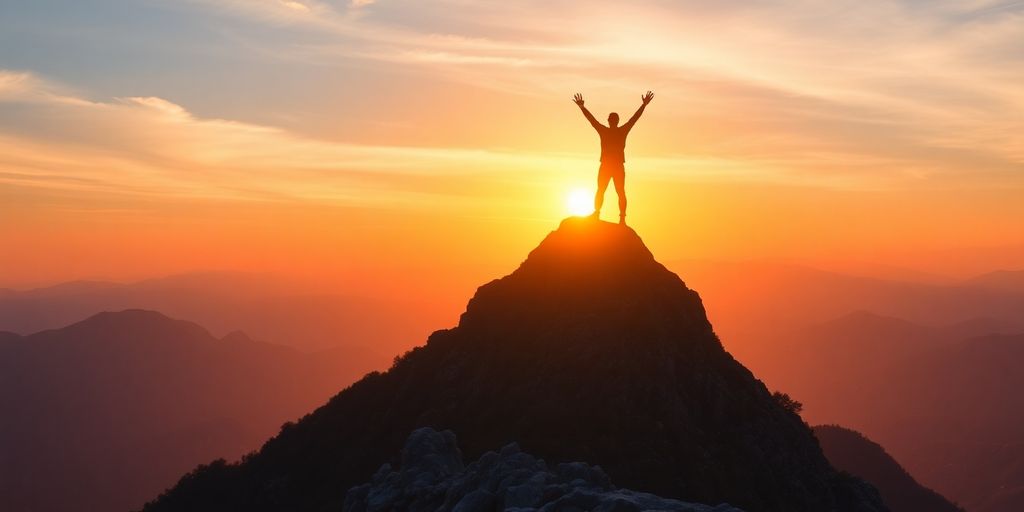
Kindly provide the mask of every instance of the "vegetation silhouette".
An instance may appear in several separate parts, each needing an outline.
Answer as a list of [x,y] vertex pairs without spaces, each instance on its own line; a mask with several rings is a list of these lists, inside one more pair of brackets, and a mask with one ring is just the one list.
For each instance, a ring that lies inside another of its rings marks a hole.
[[625,224],[627,202],[625,188],[625,171],[624,166],[626,137],[654,96],[653,92],[647,91],[641,98],[642,104],[628,121],[619,127],[619,117],[617,113],[613,112],[608,115],[608,126],[601,125],[585,106],[583,96],[579,93],[575,94],[573,100],[579,107],[585,117],[599,134],[601,145],[600,165],[598,175],[597,189],[594,201],[594,217],[598,218],[602,207],[606,190],[610,181],[614,182],[615,189],[618,197],[619,217],[619,224]]
[[776,391],[772,394],[772,398],[784,409],[794,414],[799,415],[803,409],[803,404],[793,398],[788,394],[780,391]]

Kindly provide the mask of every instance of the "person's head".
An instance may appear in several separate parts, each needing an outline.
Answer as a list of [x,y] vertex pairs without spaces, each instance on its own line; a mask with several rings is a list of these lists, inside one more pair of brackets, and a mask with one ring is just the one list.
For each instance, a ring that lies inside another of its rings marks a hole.
[[619,121],[619,116],[618,114],[613,112],[608,115],[608,122],[610,127],[615,127],[618,125]]

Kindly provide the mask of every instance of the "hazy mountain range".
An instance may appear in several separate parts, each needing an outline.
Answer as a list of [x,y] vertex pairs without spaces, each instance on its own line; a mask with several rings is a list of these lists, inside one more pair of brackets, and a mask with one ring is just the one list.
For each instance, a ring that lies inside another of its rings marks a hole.
[[[799,329],[830,321],[860,311],[905,320],[919,325],[945,328],[959,324],[982,323],[982,333],[1009,333],[1024,332],[1024,290],[1012,284],[1022,272],[995,272],[970,279],[939,282],[856,276],[795,265],[761,262],[735,262],[681,261],[669,266],[700,292],[709,307],[709,317],[731,350],[744,360],[748,354],[758,356],[765,352],[773,352],[777,339]],[[1009,280],[1005,283],[999,280],[1001,276]],[[966,334],[978,333],[967,329]]]
[[298,418],[374,366],[386,366],[387,358],[371,353],[339,348],[310,354],[255,340],[238,331],[218,339],[198,325],[149,311],[130,310],[116,313],[101,313],[67,327],[24,336],[7,333],[0,335],[0,469],[0,496],[4,511],[126,510],[140,506],[198,463],[220,457],[233,459],[258,447],[286,421]]
[[380,352],[389,353],[407,349],[435,329],[439,320],[445,317],[444,310],[432,303],[377,299],[335,291],[327,293],[318,288],[266,274],[218,272],[178,275],[129,283],[98,281],[77,281],[29,290],[0,289],[0,330],[24,334],[65,326],[101,311],[119,311],[125,309],[148,309],[197,322],[219,336],[235,330],[242,330],[257,338],[306,350],[315,350],[339,346],[372,348]]
[[[784,390],[805,404],[804,417],[812,423],[836,423],[853,427],[878,441],[920,481],[975,512],[1007,512],[1021,509],[1024,492],[1024,422],[1021,418],[1016,367],[1024,360],[1021,348],[1024,296],[1020,271],[998,271],[959,281],[902,272],[899,279],[855,276],[797,266],[762,263],[680,262],[673,266],[700,295],[725,346],[772,388]],[[125,418],[123,423],[107,420],[112,432],[132,431],[135,435],[118,435],[124,446],[97,438],[97,427],[83,418],[93,407],[85,395],[70,395],[80,403],[63,404],[70,389],[89,378],[71,376],[93,358],[117,360],[118,345],[87,342],[96,355],[68,352],[67,343],[41,343],[32,351],[25,351],[26,341],[49,338],[0,332],[4,408],[21,418],[2,427],[9,460],[25,461],[14,446],[35,435],[71,436],[39,451],[51,478],[75,481],[64,493],[53,492],[32,469],[5,472],[1,493],[46,503],[60,502],[61,494],[88,502],[90,495],[114,503],[140,503],[154,492],[103,491],[103,481],[122,477],[113,467],[126,461],[119,452],[144,452],[154,446],[173,447],[173,455],[155,453],[166,470],[156,476],[135,465],[128,476],[154,482],[148,489],[157,489],[194,464],[218,456],[231,458],[256,447],[283,421],[298,416],[369,369],[381,367],[397,347],[410,347],[433,329],[447,325],[442,312],[408,303],[366,300],[353,296],[317,293],[268,275],[205,273],[128,283],[76,282],[27,291],[0,290],[0,329],[25,334],[75,323],[106,309],[150,308],[211,327],[204,343],[236,344],[236,354],[209,358],[227,368],[211,400],[264,392],[258,384],[245,390],[229,386],[227,374],[263,364],[269,374],[291,375],[295,401],[307,407],[284,403],[264,418],[253,412],[186,414],[181,423],[132,419],[176,411],[178,407],[130,410],[123,391],[109,384],[87,394],[108,417]],[[116,382],[140,382],[135,399],[173,402],[164,386],[188,388],[177,380],[124,376],[97,363],[90,366],[94,379],[107,374]],[[329,377],[298,364],[271,364],[268,353],[287,354],[281,361],[302,360],[302,354],[230,333],[240,327],[260,338],[314,352],[318,347],[337,346],[339,350],[312,356],[339,372]],[[188,347],[196,336],[171,324],[154,322],[154,332],[170,327],[160,338],[167,344],[178,335]],[[106,335],[97,331],[79,331],[70,327],[56,330],[66,339],[98,340]],[[65,449],[71,441],[111,448],[102,454]],[[72,425],[83,422],[82,434],[38,429],[34,425]],[[133,357],[159,359],[165,352],[141,352]],[[211,368],[169,371],[179,374],[213,372]],[[97,471],[96,460],[109,460],[109,469]],[[71,457],[61,470],[52,469],[62,457]],[[236,357],[251,350],[265,356]],[[151,360],[152,376],[163,375]],[[51,380],[53,390],[39,392]]]

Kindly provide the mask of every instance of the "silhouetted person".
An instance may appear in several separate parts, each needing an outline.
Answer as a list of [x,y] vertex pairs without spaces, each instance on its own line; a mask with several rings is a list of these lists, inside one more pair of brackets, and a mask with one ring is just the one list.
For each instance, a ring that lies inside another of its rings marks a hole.
[[605,126],[598,122],[585,106],[582,95],[578,93],[574,96],[574,101],[580,108],[586,118],[599,134],[601,143],[601,152],[597,191],[594,202],[594,218],[599,217],[609,180],[613,181],[618,198],[620,224],[625,224],[626,208],[627,204],[624,183],[625,176],[624,163],[624,152],[626,137],[631,129],[640,117],[648,103],[653,99],[653,93],[649,90],[642,98],[642,104],[631,118],[623,126],[618,126],[619,118],[618,114],[613,112],[608,115],[609,126]]

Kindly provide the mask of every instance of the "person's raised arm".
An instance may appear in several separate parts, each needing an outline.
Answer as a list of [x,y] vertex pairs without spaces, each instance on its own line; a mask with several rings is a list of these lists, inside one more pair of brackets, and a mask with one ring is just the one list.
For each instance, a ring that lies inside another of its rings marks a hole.
[[634,114],[624,125],[624,127],[627,131],[631,129],[641,116],[644,110],[647,105],[654,97],[653,92],[649,91],[646,94],[642,95],[642,104]]
[[584,105],[584,101],[582,95],[578,93],[574,95],[573,100],[579,107],[586,118],[595,129],[599,131],[605,127],[599,123]]

